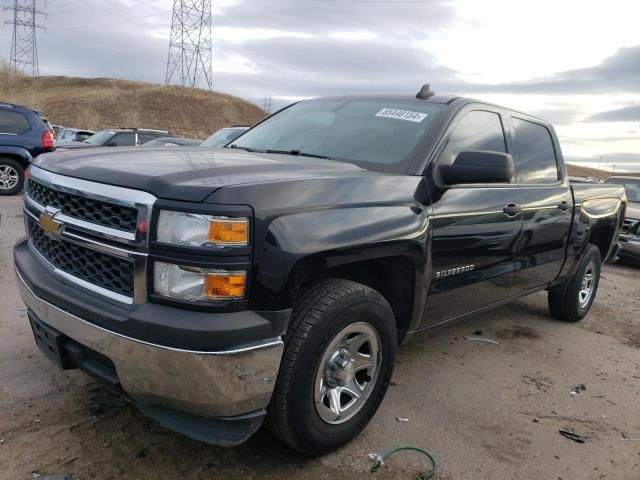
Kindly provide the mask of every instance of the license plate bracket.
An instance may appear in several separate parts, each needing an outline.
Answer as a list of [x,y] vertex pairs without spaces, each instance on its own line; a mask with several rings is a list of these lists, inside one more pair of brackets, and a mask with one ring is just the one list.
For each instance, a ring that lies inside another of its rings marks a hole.
[[46,357],[60,368],[64,370],[76,368],[67,355],[64,345],[66,338],[63,334],[36,318],[33,314],[29,313],[28,316],[36,344]]

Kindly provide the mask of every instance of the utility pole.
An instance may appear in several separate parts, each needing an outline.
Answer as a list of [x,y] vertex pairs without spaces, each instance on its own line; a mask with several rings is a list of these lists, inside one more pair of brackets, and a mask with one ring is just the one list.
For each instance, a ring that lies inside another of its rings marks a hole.
[[212,0],[174,0],[171,27],[169,49],[166,68],[165,84],[178,83],[183,86],[195,87],[199,86],[211,90],[213,85],[212,78]]
[[269,96],[265,96],[263,102],[263,110],[268,113],[271,113],[272,109],[272,97],[270,94]]
[[38,55],[37,47],[36,30],[43,27],[37,24],[37,16],[45,13],[37,9],[37,0],[13,0],[13,6],[7,6],[2,9],[12,12],[12,20],[8,20],[4,22],[7,25],[13,25],[10,58],[10,69],[35,77],[39,76]]

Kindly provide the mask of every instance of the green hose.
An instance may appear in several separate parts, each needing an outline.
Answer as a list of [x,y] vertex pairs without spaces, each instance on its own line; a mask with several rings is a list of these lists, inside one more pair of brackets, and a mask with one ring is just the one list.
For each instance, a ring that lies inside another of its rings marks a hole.
[[370,458],[376,462],[371,468],[371,472],[377,471],[379,467],[383,465],[385,460],[386,460],[394,454],[400,451],[414,451],[423,454],[429,458],[432,467],[430,471],[416,477],[416,480],[428,480],[434,477],[438,468],[436,460],[431,454],[424,450],[413,446],[400,446],[390,450],[381,456],[377,455],[370,455]]

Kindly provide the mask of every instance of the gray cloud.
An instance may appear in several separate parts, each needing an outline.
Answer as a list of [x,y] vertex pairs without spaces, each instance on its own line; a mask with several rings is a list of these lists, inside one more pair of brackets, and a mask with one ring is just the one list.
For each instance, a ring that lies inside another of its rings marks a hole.
[[640,121],[640,105],[633,105],[614,110],[599,112],[591,116],[586,120],[593,122],[610,122],[621,121],[625,122]]
[[597,66],[561,72],[548,78],[538,79],[523,82],[504,84],[475,86],[473,91],[486,92],[544,94],[601,94],[624,93],[640,93],[640,46],[620,48],[613,56],[607,58]]

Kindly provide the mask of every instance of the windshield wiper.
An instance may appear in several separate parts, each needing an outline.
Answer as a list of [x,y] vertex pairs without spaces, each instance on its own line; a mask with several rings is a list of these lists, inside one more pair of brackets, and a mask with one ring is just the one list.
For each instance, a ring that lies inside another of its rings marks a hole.
[[291,150],[276,150],[268,149],[263,153],[282,154],[298,156],[303,156],[322,159],[331,160],[331,158],[327,156],[303,152],[299,150],[295,149]]
[[223,147],[225,148],[238,149],[243,150],[249,152],[256,152],[259,150],[252,149],[248,147],[245,147],[239,146],[235,143],[228,146]]

